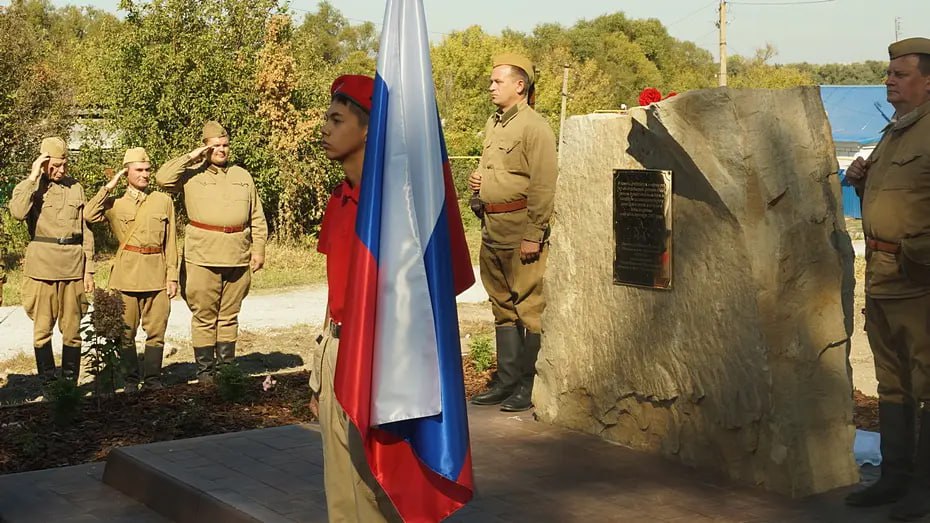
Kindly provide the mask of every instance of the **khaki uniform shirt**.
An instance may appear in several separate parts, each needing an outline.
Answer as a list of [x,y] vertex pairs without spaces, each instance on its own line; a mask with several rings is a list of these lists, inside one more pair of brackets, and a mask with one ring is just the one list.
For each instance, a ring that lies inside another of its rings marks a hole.
[[202,266],[217,267],[248,266],[252,253],[264,256],[268,230],[267,224],[254,182],[249,172],[238,166],[223,168],[204,162],[191,163],[186,154],[164,164],[156,173],[156,180],[167,192],[175,193],[183,191],[186,210],[189,220],[214,226],[247,226],[243,231],[231,233],[206,230],[190,225],[186,225],[184,255],[186,261]]
[[481,175],[480,200],[485,203],[504,203],[527,199],[527,209],[505,213],[484,214],[482,235],[484,243],[492,247],[503,248],[517,248],[523,239],[540,243],[547,241],[558,170],[555,137],[547,121],[526,104],[524,100],[504,113],[496,113],[487,121],[482,155],[478,168]]
[[87,204],[84,213],[85,218],[89,223],[108,222],[114,235],[122,245],[147,248],[161,248],[161,253],[147,254],[121,249],[117,252],[109,280],[109,288],[129,292],[148,292],[166,289],[168,281],[178,281],[178,255],[174,206],[170,197],[164,193],[154,192],[148,194],[130,187],[121,198],[109,198],[109,190],[104,186]]
[[68,245],[32,241],[27,245],[23,269],[25,276],[37,280],[56,281],[82,279],[86,273],[93,273],[94,238],[83,218],[85,199],[83,189],[79,183],[69,176],[53,183],[43,176],[36,181],[24,180],[15,187],[9,205],[10,213],[15,219],[26,222],[30,237],[67,238],[79,235],[83,237],[82,244]]
[[[868,170],[862,198],[863,231],[867,237],[888,242],[898,242],[903,239],[930,234],[930,115],[930,101],[893,122],[870,157],[871,165]],[[906,278],[900,268],[896,254],[869,250],[866,254],[866,294],[876,298],[903,298],[920,296],[930,292],[930,286],[919,284]]]

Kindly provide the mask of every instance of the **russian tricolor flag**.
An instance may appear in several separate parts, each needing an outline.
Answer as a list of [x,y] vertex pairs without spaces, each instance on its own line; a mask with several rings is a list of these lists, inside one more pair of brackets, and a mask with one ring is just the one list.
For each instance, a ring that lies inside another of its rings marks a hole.
[[405,521],[440,521],[462,507],[473,496],[473,481],[455,295],[473,285],[474,279],[440,125],[434,91],[425,17],[421,0],[388,0],[383,24],[356,226],[356,242],[351,263],[346,315],[341,338],[335,380],[336,397],[361,435],[371,470]]

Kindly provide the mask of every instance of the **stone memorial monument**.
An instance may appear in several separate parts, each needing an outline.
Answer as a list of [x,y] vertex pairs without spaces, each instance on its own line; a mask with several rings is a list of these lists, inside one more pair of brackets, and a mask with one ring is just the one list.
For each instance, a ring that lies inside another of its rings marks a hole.
[[[554,232],[545,284],[548,303],[534,396],[537,414],[542,420],[591,433],[633,448],[656,452],[693,466],[719,469],[735,479],[794,496],[803,496],[858,482],[858,470],[854,462],[851,385],[847,354],[853,324],[854,254],[845,226],[831,131],[816,87],[783,90],[734,90],[724,88],[690,92],[626,114],[595,114],[566,120],[553,226]],[[617,265],[628,253],[617,245],[634,237],[635,229],[616,227],[617,171],[670,172],[672,193],[668,245],[674,249],[668,275],[630,286],[617,281]]]

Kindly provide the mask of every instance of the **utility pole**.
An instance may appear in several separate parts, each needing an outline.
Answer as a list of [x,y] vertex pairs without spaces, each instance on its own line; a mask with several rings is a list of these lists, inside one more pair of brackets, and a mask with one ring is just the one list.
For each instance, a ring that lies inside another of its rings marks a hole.
[[719,86],[723,87],[727,86],[727,63],[726,18],[726,0],[720,0],[719,9],[719,15],[718,26],[719,30],[720,62],[720,70],[718,78]]
[[563,64],[563,77],[561,97],[561,109],[558,146],[558,159],[560,164],[562,148],[562,142],[561,142],[565,119],[568,94],[568,78],[569,64]]
[[895,41],[899,41],[900,39],[901,25],[901,17],[895,17]]

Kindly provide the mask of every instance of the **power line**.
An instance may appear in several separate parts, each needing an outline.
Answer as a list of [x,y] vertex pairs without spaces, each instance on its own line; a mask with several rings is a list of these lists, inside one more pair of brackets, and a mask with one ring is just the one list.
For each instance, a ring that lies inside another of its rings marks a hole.
[[766,6],[782,6],[797,5],[816,4],[831,3],[837,0],[802,0],[800,1],[778,2],[726,2],[733,5],[743,5]]
[[666,25],[666,29],[670,27],[684,21],[701,12],[712,6],[717,5],[718,1],[714,0],[709,3],[688,14],[681,18],[670,23]]

